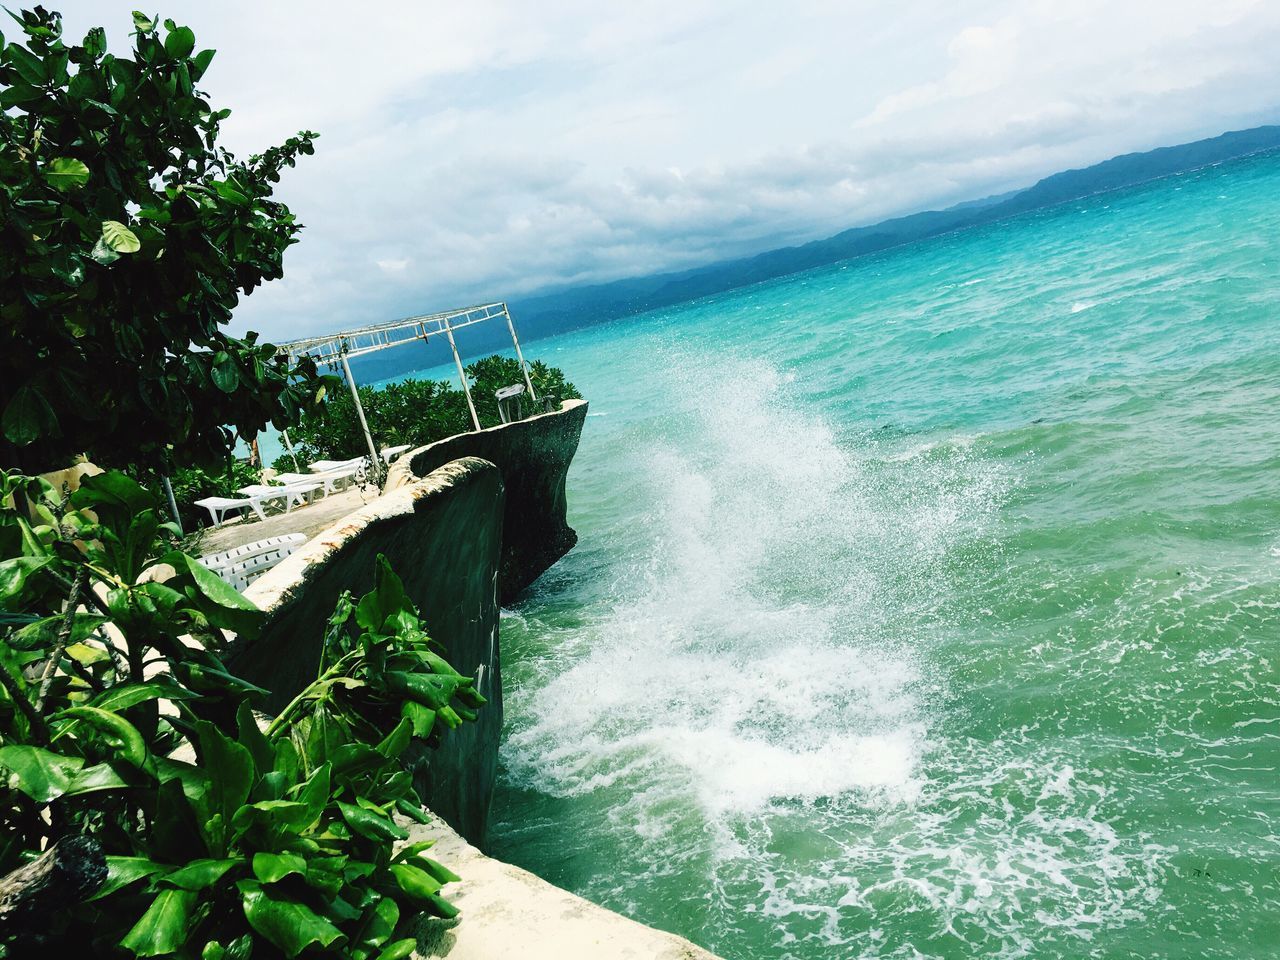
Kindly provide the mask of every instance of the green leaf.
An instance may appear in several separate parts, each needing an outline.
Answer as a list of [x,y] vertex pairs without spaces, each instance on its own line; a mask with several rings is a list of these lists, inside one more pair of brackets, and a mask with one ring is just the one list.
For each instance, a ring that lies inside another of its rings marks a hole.
[[60,157],[52,160],[45,166],[44,174],[45,178],[52,186],[61,191],[66,191],[80,187],[87,183],[90,177],[90,170],[83,161],[72,158]]
[[374,632],[382,632],[388,619],[402,612],[416,613],[404,590],[403,583],[395,573],[386,557],[379,553],[375,570],[375,589],[362,597],[356,607],[356,620],[361,627]]
[[394,933],[400,917],[400,908],[391,896],[382,896],[371,910],[366,912],[366,918],[360,931],[357,936],[359,945],[373,948],[381,948]]
[[217,941],[209,941],[204,947],[201,954],[201,960],[250,960],[255,937],[247,932],[234,940],[225,947]]
[[426,905],[430,911],[439,917],[446,919],[452,919],[458,916],[459,912],[457,908],[445,898],[438,895],[435,895],[427,898]]
[[182,889],[165,889],[158,894],[144,914],[120,942],[122,947],[141,957],[163,956],[177,952],[186,942],[192,912],[198,896],[196,892]]
[[274,883],[290,875],[299,875],[305,877],[307,873],[307,861],[302,857],[295,854],[282,854],[259,852],[254,854],[252,864],[253,873],[261,883]]
[[136,31],[143,33],[149,33],[155,29],[155,20],[138,11],[133,11],[133,22]]
[[100,763],[82,769],[75,774],[63,795],[70,797],[103,790],[125,789],[131,786],[110,763]]
[[438,893],[441,888],[441,884],[433,878],[430,874],[418,867],[407,863],[393,864],[388,868],[402,891],[412,899],[420,903],[428,902],[428,898]]
[[413,801],[406,797],[396,799],[396,808],[405,816],[420,824],[425,824],[431,821],[425,809],[415,795]]
[[51,77],[47,69],[46,63],[35,54],[13,42],[5,49],[10,63],[15,69],[21,78],[33,86],[40,87],[47,83]]
[[262,776],[274,769],[274,753],[271,745],[259,726],[248,701],[242,701],[237,710],[237,730],[240,744],[247,748],[252,755],[256,771]]
[[305,905],[281,895],[274,895],[255,881],[244,880],[239,883],[245,916],[251,927],[292,959],[313,944],[326,949],[339,941],[345,941],[345,937],[337,927]]
[[73,722],[59,730],[58,736],[71,732],[78,722],[84,722],[103,734],[107,741],[117,748],[121,757],[134,766],[140,768],[146,764],[148,756],[147,744],[141,734],[133,724],[118,714],[96,707],[84,706],[65,709],[55,716],[55,720],[69,720]]
[[429,738],[434,726],[436,717],[435,711],[415,701],[406,699],[401,704],[401,714],[412,722],[413,730],[413,737],[421,739]]
[[124,224],[113,220],[108,220],[102,222],[102,239],[109,248],[120,254],[129,254],[136,253],[141,247],[141,243],[135,234]]
[[136,514],[155,506],[155,497],[134,480],[120,471],[113,470],[82,478],[79,488],[71,496],[71,506],[78,508],[95,508],[112,507],[117,508],[130,519]]
[[193,59],[195,70],[192,71],[192,80],[198,82],[207,70],[210,63],[215,55],[215,51],[211,49],[206,49],[197,54]]
[[408,844],[400,848],[393,859],[393,862],[402,862],[420,855],[421,853],[435,845],[437,841],[433,839],[428,839]]
[[209,797],[212,791],[211,779],[205,771],[195,765],[167,757],[154,757],[155,775],[162,785],[166,785],[171,781],[176,781],[175,786],[185,802],[186,808],[205,820],[214,814]]
[[404,938],[389,945],[377,956],[376,960],[400,960],[411,955],[417,944],[417,940],[413,938]]
[[387,841],[408,838],[408,833],[390,819],[356,805],[339,801],[338,806],[343,817],[352,829],[369,839]]
[[41,439],[60,435],[57,415],[41,391],[27,383],[16,390],[6,406],[0,421],[5,437],[15,445],[24,446]]
[[90,256],[94,261],[103,266],[109,266],[119,259],[119,254],[106,243],[105,239],[100,236],[90,252]]
[[413,863],[428,873],[442,885],[452,882],[457,882],[462,879],[442,864],[425,856],[417,856],[413,858]]
[[243,859],[236,858],[232,859],[201,859],[193,860],[185,866],[160,878],[162,884],[194,892],[202,890],[216,883],[232,868],[243,863]]
[[88,57],[92,60],[98,60],[107,50],[105,31],[100,27],[93,27],[87,33],[82,44]]
[[410,720],[402,719],[384,739],[376,745],[376,750],[389,759],[397,759],[409,745],[412,736],[413,726]]
[[186,27],[177,27],[169,32],[164,41],[164,45],[167,52],[176,59],[183,59],[189,56],[195,47],[195,36],[192,30]]
[[0,602],[9,600],[20,594],[28,577],[33,573],[52,562],[52,557],[43,557],[21,556],[0,561]]
[[213,181],[214,189],[221,198],[227,200],[235,205],[242,206],[246,205],[250,202],[249,197],[238,188],[235,184],[224,181]]
[[41,748],[27,745],[13,745],[0,748],[0,764],[9,769],[17,780],[17,788],[38,803],[47,803],[64,794],[71,784],[73,775],[83,766],[84,760],[78,757],[66,757]]
[[90,705],[106,710],[120,711],[141,703],[156,699],[163,699],[176,701],[191,699],[196,695],[165,678],[155,677],[144,683],[124,684],[110,688],[92,699]]
[[233,360],[229,358],[215,364],[211,369],[211,377],[215,385],[224,392],[229,394],[235,391],[240,382],[238,371]]
[[244,834],[255,828],[261,827],[298,834],[310,827],[315,821],[307,804],[286,800],[267,800],[242,806],[234,815],[232,822],[235,829]]
[[308,812],[309,824],[317,822],[325,809],[331,794],[331,764],[325,763],[315,770],[297,795],[297,800],[305,806]]
[[211,779],[211,798],[214,805],[214,812],[222,812],[225,822],[230,823],[235,814],[247,800],[254,778],[254,765],[252,755],[247,748],[225,736],[211,723],[202,720],[196,726],[201,765]]
[[464,680],[462,678],[417,672],[413,673],[402,671],[388,671],[383,678],[389,692],[408,697],[442,714],[448,707],[450,701]]
[[206,617],[216,625],[235,630],[242,635],[251,634],[260,624],[264,616],[263,612],[215,573],[202,565],[195,559],[177,551],[173,551],[164,557],[162,561],[190,574],[196,590],[195,598]]
[[[64,614],[39,619],[24,627],[11,636],[8,642],[14,649],[29,650],[52,646],[56,641],[65,619]],[[93,634],[96,629],[106,622],[106,618],[98,615],[82,613],[73,614],[68,644],[73,645],[81,642]]]
[[107,855],[106,859],[108,874],[106,881],[88,900],[92,901],[102,899],[119,890],[146,877],[171,868],[163,864],[157,863],[145,857],[128,857]]

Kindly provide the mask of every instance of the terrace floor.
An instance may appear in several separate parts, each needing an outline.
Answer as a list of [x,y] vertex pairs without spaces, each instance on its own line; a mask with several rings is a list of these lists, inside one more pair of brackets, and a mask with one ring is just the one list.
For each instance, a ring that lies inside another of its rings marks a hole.
[[187,551],[196,556],[222,552],[252,542],[274,536],[301,533],[310,538],[323,531],[343,517],[380,496],[379,489],[373,484],[339,491],[301,507],[296,507],[288,513],[276,513],[261,521],[251,513],[245,518],[229,521],[217,527],[206,527],[192,534],[186,542]]

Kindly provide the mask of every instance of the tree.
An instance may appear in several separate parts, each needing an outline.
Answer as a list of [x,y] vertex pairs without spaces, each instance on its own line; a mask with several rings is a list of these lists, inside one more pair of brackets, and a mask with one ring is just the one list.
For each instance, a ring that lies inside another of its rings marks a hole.
[[235,339],[223,329],[241,295],[282,274],[282,256],[302,229],[290,210],[271,196],[283,169],[313,151],[314,133],[305,132],[242,163],[216,143],[227,109],[214,109],[198,88],[215,51],[198,51],[191,29],[135,14],[132,58],[108,54],[102,28],[91,29],[79,46],[63,42],[61,16],[38,7],[16,14],[23,40],[0,44],[0,316],[7,346],[0,353],[0,462],[34,470],[60,468],[81,452],[108,463],[212,465],[227,460],[237,432],[248,437],[272,423],[285,428],[323,399],[328,383],[306,358],[293,367],[253,333]]

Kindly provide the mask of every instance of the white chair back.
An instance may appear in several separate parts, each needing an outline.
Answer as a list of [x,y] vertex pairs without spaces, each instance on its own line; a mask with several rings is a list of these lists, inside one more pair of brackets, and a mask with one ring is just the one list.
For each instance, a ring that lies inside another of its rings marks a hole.
[[243,545],[234,549],[201,557],[199,562],[213,571],[237,590],[241,592],[260,576],[286,558],[308,539],[304,534],[290,534],[270,538]]

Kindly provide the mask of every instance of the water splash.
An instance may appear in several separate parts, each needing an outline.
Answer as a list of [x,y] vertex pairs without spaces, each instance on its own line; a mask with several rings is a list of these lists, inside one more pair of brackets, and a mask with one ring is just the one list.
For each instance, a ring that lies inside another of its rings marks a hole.
[[[1152,184],[1100,215],[1092,202],[771,283],[565,339],[564,363],[596,408],[569,487],[579,546],[503,624],[508,724],[495,826],[496,852],[593,899],[737,958],[1269,956],[1277,931],[1277,634],[1280,594],[1275,328],[1280,292],[1258,240],[1280,225],[1280,167],[1273,158],[1184,178],[1178,196]],[[962,288],[938,279],[971,277],[978,262],[989,281]],[[1223,177],[1234,177],[1228,212],[1216,198]]]

